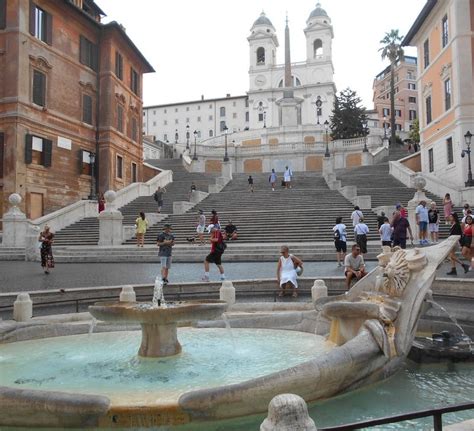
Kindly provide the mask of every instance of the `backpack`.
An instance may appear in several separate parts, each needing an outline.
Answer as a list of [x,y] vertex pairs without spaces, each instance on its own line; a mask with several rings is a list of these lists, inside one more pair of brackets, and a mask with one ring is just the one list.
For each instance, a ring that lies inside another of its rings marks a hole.
[[340,240],[341,236],[339,228],[335,230],[334,233],[334,240]]
[[156,192],[153,194],[153,197],[156,202],[157,200],[158,202],[158,196]]

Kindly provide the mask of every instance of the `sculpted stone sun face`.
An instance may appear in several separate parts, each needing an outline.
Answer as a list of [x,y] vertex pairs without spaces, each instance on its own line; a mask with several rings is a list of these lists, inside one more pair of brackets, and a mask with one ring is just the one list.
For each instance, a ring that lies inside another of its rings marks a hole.
[[410,272],[406,258],[406,252],[403,250],[399,250],[394,253],[389,262],[386,266],[383,273],[384,280],[383,281],[383,290],[391,296],[401,296],[408,282],[410,276]]

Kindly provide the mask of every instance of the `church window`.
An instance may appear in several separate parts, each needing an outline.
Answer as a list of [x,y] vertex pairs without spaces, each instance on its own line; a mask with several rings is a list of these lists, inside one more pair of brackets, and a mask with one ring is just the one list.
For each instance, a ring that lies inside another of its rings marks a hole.
[[211,114],[209,117],[209,121],[212,121],[213,120],[213,116]]
[[265,50],[263,47],[259,47],[257,50],[257,65],[261,65],[265,64]]
[[222,132],[224,131],[226,126],[226,122],[224,121],[220,121],[220,131]]
[[221,117],[225,117],[226,115],[226,111],[225,107],[220,107],[220,115]]
[[[300,79],[294,76],[292,76],[292,82],[294,87],[301,86],[302,84]],[[280,80],[278,87],[281,88],[284,86],[284,79]]]
[[199,122],[201,122],[201,118],[199,115],[197,118],[198,123]]
[[209,137],[213,137],[213,131],[211,128],[209,131]]
[[236,119],[237,117],[237,113],[233,113],[233,118]]
[[316,39],[313,43],[313,46],[314,58],[321,58],[323,54],[323,44],[321,40],[320,39]]

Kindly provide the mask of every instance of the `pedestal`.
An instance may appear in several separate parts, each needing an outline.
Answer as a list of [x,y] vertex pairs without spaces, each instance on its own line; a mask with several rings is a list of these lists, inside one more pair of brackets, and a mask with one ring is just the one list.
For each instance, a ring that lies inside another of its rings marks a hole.
[[112,209],[101,212],[99,216],[99,246],[112,246],[121,245],[123,242],[123,216],[120,211]]
[[223,162],[222,165],[222,177],[223,177],[229,180],[229,181],[232,180],[233,176],[232,162],[228,161],[229,162]]
[[362,166],[366,166],[374,164],[373,163],[373,158],[370,152],[366,151],[368,152],[362,152]]
[[415,240],[419,239],[419,230],[418,226],[416,222],[416,208],[422,200],[429,202],[425,194],[422,190],[418,190],[415,194],[413,198],[409,201],[407,205],[408,219],[412,232],[414,241]]
[[330,174],[334,174],[334,165],[332,157],[323,157],[323,163],[322,170],[323,176],[326,176]]
[[177,337],[177,323],[172,323],[167,325],[159,324],[152,324],[142,323],[142,339],[139,351],[139,356],[146,357],[161,357],[172,356],[180,353],[182,349]]
[[24,247],[26,244],[26,237],[29,221],[24,213],[19,208],[22,199],[19,194],[14,193],[9,196],[9,202],[11,206],[10,210],[3,216],[3,234],[2,245],[6,247]]
[[20,293],[17,297],[13,305],[13,319],[18,322],[24,322],[30,320],[32,317],[32,308],[33,304],[28,293]]

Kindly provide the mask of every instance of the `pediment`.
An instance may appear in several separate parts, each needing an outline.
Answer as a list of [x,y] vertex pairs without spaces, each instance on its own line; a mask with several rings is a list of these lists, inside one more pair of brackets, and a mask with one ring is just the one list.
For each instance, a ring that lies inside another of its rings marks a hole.
[[30,60],[33,65],[39,68],[48,69],[52,69],[53,66],[48,61],[45,57],[39,56],[36,57],[32,55],[29,55]]

